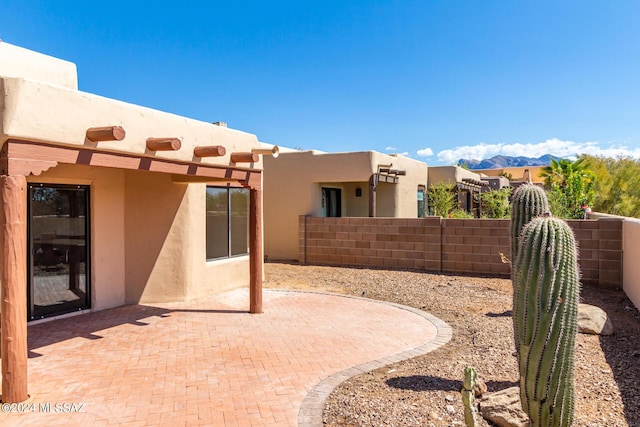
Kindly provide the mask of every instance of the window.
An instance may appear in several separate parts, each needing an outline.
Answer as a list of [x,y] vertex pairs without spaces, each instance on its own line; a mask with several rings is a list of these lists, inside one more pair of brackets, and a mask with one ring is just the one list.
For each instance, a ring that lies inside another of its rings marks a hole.
[[249,190],[241,188],[217,187],[207,187],[206,194],[206,258],[210,260],[248,254],[249,215]]
[[326,188],[322,187],[322,217],[341,217],[341,189],[333,188]]
[[426,210],[425,201],[425,187],[421,185],[419,186],[418,187],[417,199],[418,211],[418,218],[424,218],[425,216],[425,208]]

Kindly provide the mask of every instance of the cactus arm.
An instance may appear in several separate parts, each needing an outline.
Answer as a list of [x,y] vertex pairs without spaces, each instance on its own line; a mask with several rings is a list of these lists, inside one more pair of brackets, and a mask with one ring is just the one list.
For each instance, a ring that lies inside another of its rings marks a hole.
[[464,378],[463,387],[461,391],[464,410],[465,423],[467,427],[475,427],[477,419],[477,406],[475,402],[475,394],[474,390],[476,383],[477,373],[473,367],[466,367],[464,373]]

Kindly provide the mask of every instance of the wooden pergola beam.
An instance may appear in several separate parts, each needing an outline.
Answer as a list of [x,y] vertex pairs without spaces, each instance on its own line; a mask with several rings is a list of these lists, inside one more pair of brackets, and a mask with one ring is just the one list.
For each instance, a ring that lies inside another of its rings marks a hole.
[[149,137],[146,141],[146,146],[148,150],[155,151],[176,151],[180,149],[182,144],[181,140],[178,138],[161,138]]
[[126,134],[125,130],[120,126],[108,126],[104,127],[94,127],[87,129],[86,134],[86,138],[93,142],[108,141],[120,141],[125,138]]
[[212,146],[198,146],[194,148],[194,156],[201,158],[206,157],[218,157],[226,155],[226,150],[224,146],[218,145]]
[[259,154],[258,154],[251,152],[235,152],[231,154],[231,162],[236,163],[254,163],[259,161]]
[[232,167],[189,162],[101,150],[82,146],[60,146],[31,141],[13,140],[7,140],[2,149],[3,157],[0,163],[0,173],[8,175],[11,169],[11,175],[21,175],[38,174],[42,171],[55,166],[59,163],[68,164],[76,164],[167,173],[177,175],[182,175],[186,181],[192,176],[196,182],[208,178],[219,180],[237,181],[248,187],[255,187],[260,185],[261,179],[261,171],[249,168]]
[[2,376],[2,403],[18,403],[27,400],[27,359],[28,355],[27,338],[27,276],[26,272],[27,258],[26,238],[27,234],[26,204],[27,200],[26,187],[26,177],[21,175],[12,176],[2,175],[0,179],[0,195],[2,203],[0,217],[0,326],[1,330],[0,349]]

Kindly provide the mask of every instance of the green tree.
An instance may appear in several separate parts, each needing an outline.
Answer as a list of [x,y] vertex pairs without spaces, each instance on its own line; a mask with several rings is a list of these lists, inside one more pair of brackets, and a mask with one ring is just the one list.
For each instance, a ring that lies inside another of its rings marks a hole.
[[541,177],[545,179],[545,187],[549,194],[549,200],[552,211],[555,216],[563,218],[572,218],[576,219],[583,218],[584,212],[582,206],[586,205],[591,206],[595,195],[594,188],[596,178],[589,168],[585,158],[580,158],[573,162],[566,159],[557,160],[552,158],[552,163],[542,169]]
[[594,187],[595,195],[593,205],[594,211],[617,215],[632,217],[640,217],[640,161],[629,157],[608,158],[583,155],[582,157],[589,163],[591,169],[596,177],[596,183]]
[[449,183],[440,183],[429,186],[428,195],[429,205],[431,209],[431,213],[436,216],[447,217],[450,211],[452,211],[455,206],[455,198],[454,185]]
[[512,190],[509,186],[498,190],[487,191],[481,194],[481,205],[483,217],[492,218],[508,218],[510,213],[510,206],[509,199]]

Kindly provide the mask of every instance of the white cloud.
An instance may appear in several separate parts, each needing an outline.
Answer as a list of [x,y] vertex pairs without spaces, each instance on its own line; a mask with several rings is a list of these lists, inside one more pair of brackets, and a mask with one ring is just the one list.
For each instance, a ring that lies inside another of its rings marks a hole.
[[392,146],[388,146],[384,149],[387,151],[396,151],[397,149],[397,148]]
[[417,151],[418,156],[424,157],[428,157],[433,155],[434,153],[432,149],[428,147],[424,148]]
[[532,144],[515,143],[511,144],[500,143],[496,144],[479,144],[471,146],[463,146],[441,151],[437,155],[439,161],[452,165],[462,158],[472,160],[482,160],[496,155],[538,157],[547,154],[559,157],[574,158],[578,155],[585,154],[608,157],[627,156],[640,158],[640,148],[630,149],[624,146],[616,146],[612,144],[605,148],[601,147],[599,142],[583,142],[565,141],[555,138],[538,143]]

